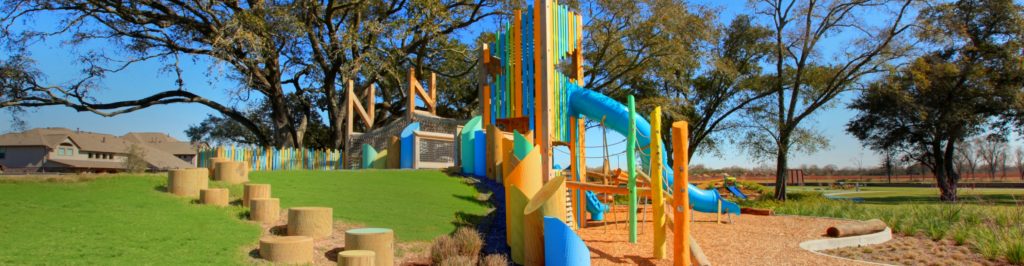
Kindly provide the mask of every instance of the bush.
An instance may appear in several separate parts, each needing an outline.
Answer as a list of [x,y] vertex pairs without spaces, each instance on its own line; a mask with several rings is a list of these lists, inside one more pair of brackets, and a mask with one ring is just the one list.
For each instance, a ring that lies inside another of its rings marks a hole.
[[483,241],[479,232],[473,228],[465,227],[460,227],[455,233],[452,238],[454,239],[459,251],[459,255],[469,257],[473,262],[477,261],[480,252],[483,246]]
[[504,266],[509,265],[509,261],[508,261],[507,257],[502,254],[493,254],[485,256],[480,262],[479,266]]
[[435,239],[434,240],[431,247],[431,260],[434,265],[438,265],[445,261],[449,258],[455,257],[459,255],[459,249],[455,241],[452,237],[447,235],[443,235]]
[[123,163],[126,171],[133,173],[140,173],[146,171],[149,167],[147,162],[144,160],[145,154],[144,150],[136,144],[131,144],[126,151],[126,157]]
[[464,256],[453,256],[455,257],[451,257],[444,260],[440,263],[437,265],[444,266],[466,266],[473,265],[471,258]]

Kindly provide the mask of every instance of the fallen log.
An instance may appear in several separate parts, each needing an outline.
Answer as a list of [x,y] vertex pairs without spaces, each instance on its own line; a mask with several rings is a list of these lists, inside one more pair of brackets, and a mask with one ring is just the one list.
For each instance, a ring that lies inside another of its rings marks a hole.
[[863,235],[883,231],[887,226],[884,222],[878,219],[872,219],[865,221],[853,221],[836,225],[828,228],[826,231],[827,235],[831,237],[841,237]]

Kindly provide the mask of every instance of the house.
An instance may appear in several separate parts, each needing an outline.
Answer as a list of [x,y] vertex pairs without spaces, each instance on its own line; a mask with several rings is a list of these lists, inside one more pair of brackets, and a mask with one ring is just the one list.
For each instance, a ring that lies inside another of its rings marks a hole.
[[5,172],[119,172],[125,170],[124,162],[128,155],[129,149],[134,146],[140,151],[142,159],[148,164],[149,170],[156,171],[180,168],[190,168],[196,165],[196,150],[191,143],[179,141],[163,133],[129,133],[122,136],[58,128],[39,128],[26,131],[0,135],[0,168],[6,169]]

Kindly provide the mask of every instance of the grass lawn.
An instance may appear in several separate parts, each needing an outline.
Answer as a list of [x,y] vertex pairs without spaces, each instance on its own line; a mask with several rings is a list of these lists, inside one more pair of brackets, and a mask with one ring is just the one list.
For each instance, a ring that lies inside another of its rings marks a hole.
[[240,247],[253,244],[260,234],[260,227],[239,220],[237,216],[241,209],[237,207],[221,208],[191,204],[187,199],[175,197],[156,190],[166,182],[166,177],[159,175],[121,176],[75,183],[16,182],[0,183],[0,265],[49,264],[120,265],[154,264],[167,265],[214,264],[218,265],[241,264],[245,255]]
[[332,207],[334,218],[367,226],[393,228],[399,241],[428,241],[440,235],[454,232],[458,225],[476,221],[486,215],[489,209],[488,203],[477,199],[477,190],[459,178],[451,177],[439,171],[429,170],[346,170],[342,171],[289,171],[255,172],[250,174],[250,182],[271,184],[271,195],[281,200],[282,208],[301,206],[315,206]]
[[[859,191],[851,190],[836,190],[825,187],[803,186],[791,186],[786,189],[791,192],[806,192],[811,191],[846,198],[863,198],[864,203],[881,204],[931,203],[938,202],[939,192],[937,188],[912,187],[862,187]],[[960,188],[958,193],[961,200],[968,203],[975,203],[1009,205],[1013,205],[1024,200],[1024,189],[1004,188]]]

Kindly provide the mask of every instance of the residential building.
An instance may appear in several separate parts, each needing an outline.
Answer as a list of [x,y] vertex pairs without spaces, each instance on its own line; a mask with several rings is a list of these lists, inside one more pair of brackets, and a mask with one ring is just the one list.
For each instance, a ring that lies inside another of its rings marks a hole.
[[16,172],[119,172],[125,170],[124,162],[128,155],[129,150],[133,145],[141,152],[141,156],[148,165],[150,171],[157,171],[180,168],[190,168],[196,166],[196,149],[189,143],[179,141],[163,133],[129,133],[122,136],[58,128],[39,128],[26,131],[0,135],[0,165],[7,173]]

